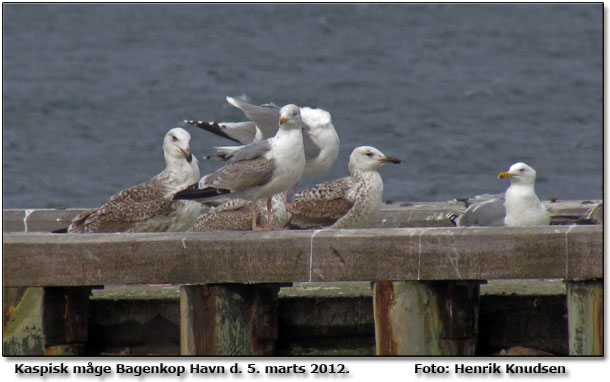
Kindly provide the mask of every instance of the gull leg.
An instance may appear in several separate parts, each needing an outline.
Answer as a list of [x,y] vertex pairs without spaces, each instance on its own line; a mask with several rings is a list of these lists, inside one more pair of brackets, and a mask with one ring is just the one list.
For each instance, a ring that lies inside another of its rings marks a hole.
[[280,227],[274,227],[272,226],[273,222],[272,201],[272,197],[268,199],[267,204],[267,212],[268,214],[267,225],[264,230],[286,230],[286,228]]
[[294,203],[294,196],[295,196],[298,184],[299,183],[296,183],[293,188],[293,190],[292,201],[291,203],[288,203],[287,200],[287,191],[284,192],[284,203],[286,208],[288,208],[292,206],[292,204],[293,201]]
[[256,232],[264,230],[262,228],[258,227],[256,223],[257,217],[257,202],[255,199],[252,203],[252,231]]
[[272,224],[273,217],[272,212],[271,204],[272,200],[271,198],[268,198],[267,203],[267,228],[269,229],[273,229]]

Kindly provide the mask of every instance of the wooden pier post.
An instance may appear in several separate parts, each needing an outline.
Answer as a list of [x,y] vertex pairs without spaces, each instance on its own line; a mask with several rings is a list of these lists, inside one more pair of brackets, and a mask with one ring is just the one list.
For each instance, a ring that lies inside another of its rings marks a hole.
[[375,320],[376,346],[378,355],[474,355],[478,332],[479,298],[479,281],[384,281],[375,283],[373,296]]
[[209,285],[187,285],[181,287],[180,300],[181,330],[181,355],[271,355],[275,353],[278,333],[277,328],[277,298],[280,286],[276,284],[213,284]]
[[569,338],[569,349],[570,355],[591,356],[603,356],[603,348],[604,338],[603,327],[604,323],[603,318],[603,280],[596,280],[574,281],[567,281],[567,295]]
[[13,356],[47,355],[54,356],[84,355],[88,334],[89,297],[92,288],[86,287],[38,287],[36,288],[3,288],[5,300],[3,308],[4,316],[4,330],[3,347],[4,353]]

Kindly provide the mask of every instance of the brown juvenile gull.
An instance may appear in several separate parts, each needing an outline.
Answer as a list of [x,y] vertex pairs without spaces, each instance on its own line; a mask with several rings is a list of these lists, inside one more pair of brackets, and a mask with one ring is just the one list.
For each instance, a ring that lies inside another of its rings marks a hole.
[[[196,223],[188,232],[228,231],[247,231],[252,229],[251,221],[252,217],[251,202],[243,199],[232,199],[216,207],[211,208],[207,213],[200,215]],[[276,227],[284,227],[290,218],[283,201],[283,196],[280,192],[272,197],[272,206],[273,222]],[[266,205],[263,200],[258,200],[256,212],[257,214],[257,223],[259,226],[267,224],[268,220]]]
[[[267,199],[267,209],[271,217],[271,197],[275,194],[283,192],[297,183],[303,172],[305,165],[305,158],[303,146],[301,114],[298,106],[289,104],[281,108],[279,119],[279,127],[275,136],[261,141],[254,141],[231,153],[226,165],[213,173],[203,177],[199,182],[176,194],[175,199],[205,199],[222,195],[254,201],[261,199]],[[261,231],[256,222],[256,203],[252,203],[252,231]],[[267,230],[273,229],[273,219],[269,219],[265,228]]]
[[507,172],[501,172],[497,177],[501,179],[508,178],[511,184],[504,195],[491,195],[479,198],[480,201],[475,200],[461,215],[451,214],[450,219],[458,226],[527,226],[550,225],[550,218],[548,212],[537,196],[534,189],[536,170],[521,161],[512,165]]
[[172,231],[185,231],[195,223],[200,211],[201,206],[199,202],[183,201],[174,201],[173,196],[178,191],[197,181],[200,175],[197,158],[191,154],[189,145],[190,135],[187,131],[181,128],[174,128],[164,136],[163,147],[166,166],[162,172],[145,182],[121,191],[113,196],[102,206],[97,209],[86,211],[74,218],[68,229],[67,233],[124,232],[149,232]]
[[[311,177],[331,168],[338,156],[340,141],[332,122],[330,113],[322,109],[306,107],[300,107],[302,120],[304,153],[306,161],[302,177]],[[274,136],[278,130],[277,121],[280,115],[280,108],[273,104],[268,104],[257,106],[236,98],[226,97],[229,103],[242,111],[250,121],[243,122],[223,122],[222,123],[186,120],[185,122],[196,126],[244,145],[254,141],[259,141]],[[240,147],[238,146],[216,147],[220,155],[207,157],[211,158],[226,159],[229,154]]]
[[382,165],[386,163],[402,163],[399,159],[386,156],[374,147],[362,146],[354,149],[350,157],[349,168],[351,176],[319,184],[309,189],[295,195],[292,205],[288,208],[291,218],[289,224],[291,228],[319,228],[323,227],[336,228],[365,228],[370,226],[382,203],[383,181],[377,170]]

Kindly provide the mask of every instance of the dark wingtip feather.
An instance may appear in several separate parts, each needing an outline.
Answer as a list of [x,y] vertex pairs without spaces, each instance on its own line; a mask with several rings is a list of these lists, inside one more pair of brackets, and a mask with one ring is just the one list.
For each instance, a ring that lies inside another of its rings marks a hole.
[[457,219],[458,219],[460,215],[451,213],[447,215],[447,217],[455,226],[459,225],[457,223]]
[[203,159],[207,160],[226,161],[230,159],[230,156],[226,154],[214,154],[216,155],[212,155],[204,156]]
[[238,140],[226,134],[225,129],[219,123],[215,122],[196,121],[192,120],[185,120],[185,123],[196,126],[202,129],[230,140],[242,144]]
[[218,189],[209,187],[204,189],[199,189],[197,183],[196,183],[183,190],[176,193],[173,198],[175,200],[180,200],[203,199],[208,198],[225,194],[230,193],[230,190],[222,189]]

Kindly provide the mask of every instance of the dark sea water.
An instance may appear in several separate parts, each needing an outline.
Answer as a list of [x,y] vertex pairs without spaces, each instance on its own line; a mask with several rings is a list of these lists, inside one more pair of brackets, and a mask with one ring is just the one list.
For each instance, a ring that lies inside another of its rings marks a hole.
[[[507,182],[496,177],[514,162],[525,161],[538,171],[537,191],[540,198],[579,199],[603,198],[603,4],[564,4],[452,5],[448,4],[232,5],[191,4],[187,5],[55,5],[3,4],[3,81],[2,148],[3,208],[96,207],[121,189],[146,180],[164,168],[161,144],[165,133],[186,119],[241,120],[243,115],[224,101],[226,95],[247,97],[252,103],[300,104],[330,110],[342,143],[339,157],[332,171],[302,183],[300,187],[346,175],[349,155],[355,146],[370,145],[404,160],[402,165],[387,165],[380,170],[385,182],[385,198],[397,201],[439,201],[506,189]],[[191,150],[200,157],[230,142],[191,128]],[[220,163],[201,161],[202,174],[215,170]]]

